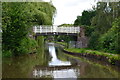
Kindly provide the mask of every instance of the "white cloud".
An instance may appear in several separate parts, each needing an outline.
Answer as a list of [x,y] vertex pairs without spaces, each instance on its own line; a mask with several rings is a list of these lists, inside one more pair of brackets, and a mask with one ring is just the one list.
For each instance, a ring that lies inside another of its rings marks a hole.
[[[55,18],[54,21],[54,25],[59,25],[65,23],[69,24],[73,24],[75,19],[76,19],[78,15],[81,15],[82,11],[85,10],[92,9],[92,5],[95,5],[96,1],[95,3],[95,0],[52,0],[53,4],[56,8],[57,9],[57,13]],[[49,2],[51,0],[45,0]]]

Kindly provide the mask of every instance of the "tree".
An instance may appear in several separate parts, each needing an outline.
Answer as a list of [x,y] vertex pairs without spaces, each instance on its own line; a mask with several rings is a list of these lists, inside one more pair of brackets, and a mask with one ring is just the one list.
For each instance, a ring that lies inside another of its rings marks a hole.
[[113,28],[111,28],[104,34],[99,38],[100,45],[99,46],[105,51],[106,51],[119,54],[120,53],[120,49],[119,45],[120,41],[119,38],[120,40],[119,34],[120,36],[120,17],[114,21],[112,27]]
[[107,6],[107,3],[103,2],[98,2],[96,7],[92,12],[88,11],[84,11],[82,12],[82,16],[77,17],[77,19],[75,21],[74,25],[87,25],[83,27],[85,27],[85,33],[89,38],[89,45],[88,47],[92,49],[95,49],[104,51],[114,53],[118,53],[119,55],[120,51],[120,47],[118,45],[120,41],[118,36],[120,31],[119,28],[120,24],[119,26],[120,18],[119,20],[120,14],[120,2],[113,2],[109,3],[109,6]]
[[[3,14],[3,26],[4,24],[3,29],[3,35],[2,33],[3,37],[3,46],[5,47],[2,47],[6,50],[10,50],[15,54],[13,55],[17,55],[18,51],[19,51],[18,49],[20,45],[21,40],[26,37],[28,30],[29,26],[28,28],[28,23],[26,22],[29,22],[28,16],[25,15],[29,15],[29,14],[25,12],[25,3],[21,4],[22,3],[3,3],[3,5],[5,4],[6,6],[3,6],[3,9],[5,9],[3,12],[4,16]],[[8,7],[10,8],[7,8]]]
[[28,2],[29,3],[21,2],[6,2],[1,5],[3,5],[2,9],[3,7],[2,18],[2,28],[3,32],[2,34],[3,40],[2,45],[3,43],[3,55],[15,55],[13,56],[19,55],[23,53],[28,53],[28,50],[34,46],[32,45],[36,45],[35,41],[31,39],[28,36],[29,31],[30,33],[30,28],[32,28],[32,26],[36,24],[43,25],[52,24],[53,17],[55,12],[55,7],[49,3],[45,2],[32,3]]
[[77,16],[77,18],[74,23],[75,26],[80,25],[85,25],[90,26],[91,25],[91,21],[94,16],[95,16],[96,12],[93,10],[87,10],[89,11],[84,10],[82,13],[82,16]]
[[65,27],[70,27],[74,25],[72,24],[62,24],[57,27],[62,27],[60,26]]
[[77,18],[74,22],[74,26],[82,25],[81,24],[81,16],[77,16]]
[[[120,10],[118,7],[120,7],[120,2],[113,3],[115,2],[109,3],[109,9],[106,3],[102,2],[98,2],[97,4],[96,11],[96,15],[94,18],[93,16],[92,23],[91,25],[95,27],[93,27],[94,29],[91,33],[89,45],[90,48],[101,50],[108,52],[117,53],[119,53],[119,49],[120,49],[117,45],[119,41],[118,38],[118,34],[119,34],[118,30],[119,30],[118,28],[119,24],[119,20],[120,14],[118,13]],[[116,19],[117,18],[119,19]]]
[[91,24],[91,20],[95,15],[95,11],[91,10],[92,11],[84,11],[82,12],[81,23],[82,25],[86,25],[90,26]]

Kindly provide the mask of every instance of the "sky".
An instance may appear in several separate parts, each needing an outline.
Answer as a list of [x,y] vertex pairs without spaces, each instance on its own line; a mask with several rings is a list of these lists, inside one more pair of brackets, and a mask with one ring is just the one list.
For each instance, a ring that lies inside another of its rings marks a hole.
[[[96,0],[52,0],[53,5],[56,7],[57,11],[56,15],[54,19],[54,25],[60,25],[65,23],[66,24],[73,24],[77,17],[77,16],[81,16],[81,15],[84,10],[88,10],[93,8],[91,7],[96,4]],[[45,0],[43,1],[48,1],[48,2],[51,0]]]

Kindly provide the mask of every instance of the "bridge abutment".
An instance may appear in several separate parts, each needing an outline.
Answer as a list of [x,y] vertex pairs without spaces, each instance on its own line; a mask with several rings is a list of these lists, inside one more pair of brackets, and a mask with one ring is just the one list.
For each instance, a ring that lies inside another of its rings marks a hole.
[[85,35],[85,29],[82,27],[80,27],[80,32],[78,36],[77,35],[77,40],[76,47],[79,48],[87,48],[88,44],[88,39]]

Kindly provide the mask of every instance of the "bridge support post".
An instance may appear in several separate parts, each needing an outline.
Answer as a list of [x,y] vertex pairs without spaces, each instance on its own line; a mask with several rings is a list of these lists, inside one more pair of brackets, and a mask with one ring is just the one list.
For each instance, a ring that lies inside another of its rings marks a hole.
[[82,27],[80,27],[80,32],[77,37],[77,41],[76,46],[78,48],[86,48],[88,45],[88,39],[85,35],[85,29]]

